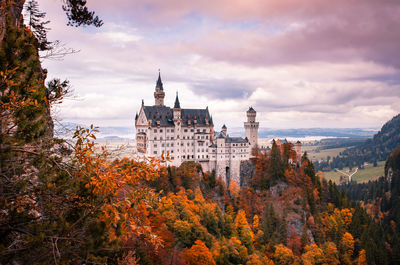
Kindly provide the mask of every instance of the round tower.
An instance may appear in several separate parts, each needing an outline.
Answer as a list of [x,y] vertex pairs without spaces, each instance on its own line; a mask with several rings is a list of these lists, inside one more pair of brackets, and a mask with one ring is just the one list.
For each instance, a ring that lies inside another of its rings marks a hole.
[[163,89],[163,84],[161,80],[160,73],[159,71],[159,76],[156,84],[156,88],[154,93],[155,103],[156,106],[164,106],[164,101],[165,93]]
[[246,136],[250,143],[252,149],[258,145],[258,134],[259,122],[257,122],[255,121],[256,117],[256,112],[253,107],[250,107],[248,111],[246,112],[247,116],[247,122],[244,122],[244,124]]
[[222,128],[221,132],[222,136],[226,138],[227,136],[227,128],[225,124],[222,126]]

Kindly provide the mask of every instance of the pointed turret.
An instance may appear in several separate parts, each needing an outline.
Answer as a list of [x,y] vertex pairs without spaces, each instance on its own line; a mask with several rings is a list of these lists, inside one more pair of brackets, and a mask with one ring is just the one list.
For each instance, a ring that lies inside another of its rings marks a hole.
[[163,84],[161,80],[160,71],[159,73],[158,79],[157,81],[155,91],[154,93],[155,103],[156,106],[164,106],[164,101],[165,93],[163,89]]
[[227,128],[225,124],[222,126],[221,134],[223,137],[227,137]]
[[158,89],[163,90],[163,85],[160,74],[160,70],[159,73],[159,74],[156,86],[156,88],[160,88]]
[[174,105],[174,109],[180,109],[180,107],[181,109],[179,100],[178,96],[178,92],[176,92],[176,97]]

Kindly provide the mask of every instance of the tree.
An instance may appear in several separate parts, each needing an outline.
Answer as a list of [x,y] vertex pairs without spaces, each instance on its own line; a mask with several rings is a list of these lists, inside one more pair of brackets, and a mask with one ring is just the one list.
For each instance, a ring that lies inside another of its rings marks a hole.
[[354,248],[354,239],[352,235],[350,233],[346,232],[344,234],[340,243],[341,251],[341,260],[343,264],[352,264],[352,259]]
[[274,258],[274,263],[277,265],[285,265],[294,264],[295,262],[295,257],[292,251],[288,248],[281,244],[280,244],[276,246],[275,251],[273,256]]
[[357,261],[357,265],[365,265],[369,264],[367,262],[366,252],[363,248],[359,253],[359,256]]
[[63,9],[66,13],[68,20],[68,25],[77,27],[82,25],[84,26],[89,25],[93,25],[96,27],[101,27],[103,24],[103,22],[98,16],[97,17],[93,11],[89,11],[87,7],[86,6],[87,1],[85,0],[63,0],[64,3],[62,7]]
[[29,28],[33,33],[37,39],[39,44],[39,50],[43,51],[46,50],[51,49],[50,45],[52,44],[47,39],[47,31],[50,29],[45,26],[51,21],[43,21],[44,17],[45,17],[46,13],[39,10],[39,6],[37,1],[35,0],[29,0],[26,5],[26,15],[28,18],[28,26]]
[[269,174],[272,179],[272,180],[276,181],[277,180],[284,179],[284,164],[283,164],[279,148],[276,143],[274,139],[271,147],[270,160],[268,171]]
[[245,213],[243,210],[239,210],[237,215],[235,219],[235,227],[238,237],[248,250],[249,254],[253,252],[253,238],[254,236],[250,226],[247,221]]
[[214,260],[210,251],[204,243],[204,242],[200,240],[196,240],[194,245],[189,249],[187,249],[182,253],[185,263],[185,264],[190,265],[202,264],[207,265],[214,265],[216,264]]

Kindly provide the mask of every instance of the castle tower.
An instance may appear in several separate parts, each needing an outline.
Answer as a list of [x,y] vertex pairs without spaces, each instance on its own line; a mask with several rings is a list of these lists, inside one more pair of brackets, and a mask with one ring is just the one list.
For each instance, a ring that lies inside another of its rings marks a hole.
[[259,122],[256,122],[255,120],[256,116],[256,112],[251,106],[247,112],[247,122],[244,122],[244,124],[246,136],[250,142],[251,148],[252,149],[258,145],[258,134]]
[[163,84],[161,80],[160,73],[159,71],[159,76],[157,81],[156,88],[154,93],[155,103],[156,106],[164,106],[164,101],[165,93],[163,89]]
[[226,138],[227,136],[227,128],[225,124],[222,126],[222,128],[221,132],[222,136]]
[[295,145],[296,156],[298,161],[301,161],[301,155],[302,157],[301,148],[301,142],[299,141],[297,141]]
[[178,95],[178,91],[176,94],[176,97],[173,110],[174,123],[177,123],[175,122],[181,121],[181,109],[179,100]]
[[174,160],[174,164],[178,166],[179,166],[182,161],[182,155],[179,151],[180,145],[180,140],[182,124],[182,120],[181,109],[179,100],[178,96],[178,92],[177,91],[173,110],[173,114],[174,130],[174,134],[175,144],[174,151],[175,149]]

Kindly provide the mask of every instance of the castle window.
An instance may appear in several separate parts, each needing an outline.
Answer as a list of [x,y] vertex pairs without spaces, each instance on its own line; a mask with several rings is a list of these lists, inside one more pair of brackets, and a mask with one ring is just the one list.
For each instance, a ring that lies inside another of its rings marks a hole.
[[157,137],[155,135],[154,140],[157,140]]
[[208,139],[208,136],[206,136],[206,139]]
[[206,129],[203,129],[203,132],[206,132]]
[[185,136],[183,136],[183,139],[185,139]]
[[185,159],[185,155],[183,155],[182,158]]
[[194,158],[194,155],[192,155],[192,158]]
[[157,133],[157,129],[154,129],[154,133]]
[[167,143],[166,146],[169,147],[169,143]]
[[206,155],[206,158],[208,158],[208,155]]
[[192,132],[194,132],[194,129],[189,130]]
[[202,158],[204,158],[204,155],[202,155]]
[[171,129],[172,134],[174,131],[174,129]]
[[190,143],[187,143],[187,146],[190,146]]
[[162,136],[161,138],[160,136],[160,140],[163,140]]
[[187,132],[189,130],[185,129],[184,128],[184,132]]
[[171,147],[175,146],[173,145],[175,144],[171,143]]
[[154,154],[157,154],[157,151],[154,151]]
[[200,132],[200,129],[197,129],[197,132]]
[[173,153],[173,151],[172,149],[170,153]]
[[158,131],[161,133],[164,131],[161,129]]
[[157,147],[157,144],[154,144],[154,147]]
[[163,147],[164,147],[164,144],[160,145]]

